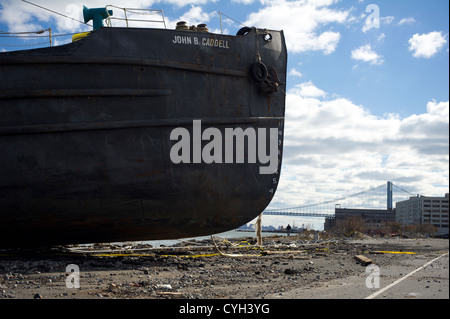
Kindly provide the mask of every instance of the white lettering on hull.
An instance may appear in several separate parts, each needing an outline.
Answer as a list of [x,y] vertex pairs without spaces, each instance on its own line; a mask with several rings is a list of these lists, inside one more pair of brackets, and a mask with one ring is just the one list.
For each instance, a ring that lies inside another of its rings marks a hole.
[[230,48],[228,40],[224,40],[212,38],[201,38],[189,36],[183,36],[177,35],[179,36],[174,36],[172,43],[176,44],[187,45],[196,45],[208,47],[220,48],[224,49],[228,49]]

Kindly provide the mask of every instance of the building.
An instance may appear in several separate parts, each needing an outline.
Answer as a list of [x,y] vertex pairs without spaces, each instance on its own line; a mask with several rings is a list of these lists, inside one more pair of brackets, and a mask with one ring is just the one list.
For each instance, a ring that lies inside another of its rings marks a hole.
[[439,235],[449,234],[449,195],[448,193],[443,197],[430,197],[422,196],[412,197],[408,200],[396,203],[396,221],[405,226],[410,225],[414,225],[431,224],[437,227]]
[[354,218],[361,219],[367,229],[371,231],[375,231],[380,230],[390,222],[396,222],[395,214],[395,210],[388,209],[388,210],[361,209],[355,209],[335,208],[335,216],[333,217],[326,218],[324,226],[324,230],[331,230],[337,225],[340,220],[342,221],[347,219]]

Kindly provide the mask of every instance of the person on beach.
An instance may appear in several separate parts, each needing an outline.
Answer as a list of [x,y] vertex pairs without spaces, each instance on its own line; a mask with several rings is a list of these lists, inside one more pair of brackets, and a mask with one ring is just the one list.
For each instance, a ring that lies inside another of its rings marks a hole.
[[290,236],[291,231],[291,227],[289,223],[286,228],[287,231],[287,235]]

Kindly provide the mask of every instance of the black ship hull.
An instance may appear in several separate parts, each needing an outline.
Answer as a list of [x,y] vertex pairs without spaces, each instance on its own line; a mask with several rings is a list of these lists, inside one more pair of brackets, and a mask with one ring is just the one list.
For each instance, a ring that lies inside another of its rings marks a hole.
[[[282,32],[252,29],[244,36],[225,36],[205,33],[147,29],[102,28],[77,42],[59,47],[0,54],[0,223],[2,231],[0,247],[10,247],[183,238],[218,233],[236,228],[250,221],[262,212],[270,202],[278,185],[282,154],[285,105],[285,93],[277,87],[286,79],[287,54]],[[264,146],[269,155],[271,139],[270,129],[277,129],[276,165],[268,170],[269,163],[251,154]],[[234,153],[229,157],[225,136],[230,128],[237,132],[256,133],[256,140],[244,134],[243,160],[238,158],[239,137],[234,139]],[[209,128],[213,128],[217,138],[223,137],[222,144],[216,139],[211,153],[212,136],[202,135]],[[188,133],[189,143],[180,148],[183,135],[176,132]]]

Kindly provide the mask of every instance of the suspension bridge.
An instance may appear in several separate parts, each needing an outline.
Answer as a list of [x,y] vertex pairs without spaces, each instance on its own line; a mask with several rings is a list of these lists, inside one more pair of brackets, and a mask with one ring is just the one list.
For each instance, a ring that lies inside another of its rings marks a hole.
[[278,209],[270,209],[263,212],[264,215],[281,216],[308,217],[330,217],[334,216],[336,207],[342,208],[363,209],[383,209],[392,210],[394,201],[395,202],[406,200],[415,195],[407,191],[400,187],[395,185],[391,182],[386,182],[388,183],[367,190],[339,198],[318,203],[303,206]]

